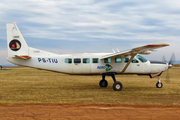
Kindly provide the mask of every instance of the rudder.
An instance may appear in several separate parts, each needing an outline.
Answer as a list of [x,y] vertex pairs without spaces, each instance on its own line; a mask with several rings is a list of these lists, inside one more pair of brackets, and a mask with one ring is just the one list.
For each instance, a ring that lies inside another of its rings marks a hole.
[[8,57],[24,56],[28,56],[29,50],[29,48],[21,33],[18,28],[16,24],[6,24],[7,32],[7,41]]

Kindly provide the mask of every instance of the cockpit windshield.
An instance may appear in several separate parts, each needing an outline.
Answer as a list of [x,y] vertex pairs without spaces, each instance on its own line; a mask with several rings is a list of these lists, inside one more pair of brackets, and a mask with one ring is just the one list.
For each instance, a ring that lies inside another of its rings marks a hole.
[[137,58],[142,62],[147,62],[147,59],[140,55],[137,55],[136,58]]

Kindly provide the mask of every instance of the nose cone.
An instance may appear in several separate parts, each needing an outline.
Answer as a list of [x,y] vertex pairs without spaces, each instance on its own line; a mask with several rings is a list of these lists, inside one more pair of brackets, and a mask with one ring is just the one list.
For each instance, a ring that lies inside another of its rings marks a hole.
[[159,61],[150,61],[151,65],[151,72],[157,72],[166,71],[169,67],[168,63]]
[[168,68],[172,68],[173,66],[174,65],[170,64],[169,63]]

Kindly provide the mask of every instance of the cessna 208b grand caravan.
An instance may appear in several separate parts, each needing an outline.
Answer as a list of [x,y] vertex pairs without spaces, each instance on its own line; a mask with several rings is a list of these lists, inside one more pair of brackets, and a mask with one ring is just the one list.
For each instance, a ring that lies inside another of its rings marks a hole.
[[105,80],[105,76],[111,76],[114,82],[113,87],[114,91],[121,91],[123,87],[122,82],[116,81],[115,74],[128,74],[149,75],[151,78],[158,77],[158,81],[156,85],[157,88],[162,88],[163,85],[160,78],[161,74],[171,66],[167,63],[163,62],[156,62],[150,61],[139,54],[146,54],[144,55],[150,54],[152,50],[170,45],[166,43],[155,44],[151,44],[125,51],[121,52],[120,51],[112,53],[95,53],[73,54],[61,54],[61,55],[29,47],[23,37],[16,24],[7,24],[7,42],[8,56],[7,60],[12,63],[18,65],[47,70],[53,71],[70,74],[82,74],[91,75],[98,74],[102,75],[102,79],[99,83],[99,87],[107,87],[109,83]]

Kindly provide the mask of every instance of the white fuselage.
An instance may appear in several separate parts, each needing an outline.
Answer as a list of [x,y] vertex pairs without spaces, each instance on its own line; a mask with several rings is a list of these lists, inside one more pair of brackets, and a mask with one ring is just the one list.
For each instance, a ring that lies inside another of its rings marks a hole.
[[168,46],[170,45],[165,43],[159,44],[152,44],[140,47],[135,48],[131,50],[119,52],[120,51],[113,53],[97,53],[75,54],[68,54],[60,55],[33,48],[28,46],[24,38],[21,33],[16,24],[8,24],[6,25],[7,31],[7,37],[8,61],[14,64],[19,65],[42,69],[54,71],[71,74],[96,74],[109,73],[124,74],[128,73],[133,74],[153,74],[158,73],[164,71],[168,69],[168,65],[167,63],[159,62],[153,62],[149,61],[140,55],[137,54],[151,54],[148,51],[162,47]]
[[19,65],[31,67],[41,69],[54,71],[63,73],[72,74],[100,74],[110,72],[115,72],[118,74],[122,74],[126,73],[133,74],[151,74],[156,73],[167,70],[168,68],[168,64],[166,63],[163,64],[155,63],[152,64],[150,61],[142,62],[137,58],[135,56],[134,60],[137,62],[131,62],[125,71],[123,73],[122,71],[125,67],[127,63],[128,62],[124,60],[131,58],[128,56],[124,58],[120,58],[119,57],[120,61],[116,61],[117,58],[111,58],[111,60],[106,62],[102,59],[101,59],[103,55],[107,55],[109,53],[86,53],[84,54],[70,54],[58,55],[52,56],[54,55],[48,56],[36,56],[32,57],[29,59],[25,60],[15,57],[10,57],[9,56],[8,61],[14,64]]

